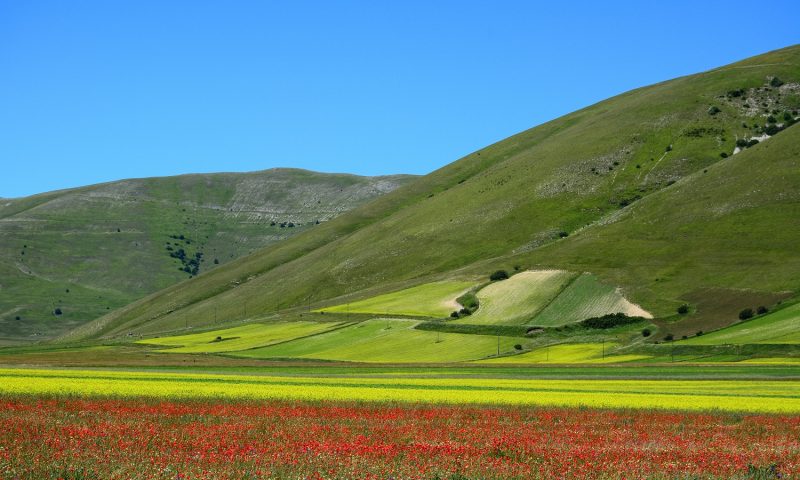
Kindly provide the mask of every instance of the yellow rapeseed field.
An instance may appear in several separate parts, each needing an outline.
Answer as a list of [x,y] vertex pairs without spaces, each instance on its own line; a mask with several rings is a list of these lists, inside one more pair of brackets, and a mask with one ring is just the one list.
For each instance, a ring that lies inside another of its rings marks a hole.
[[457,378],[409,378],[331,377],[144,372],[138,371],[0,369],[0,394],[28,394],[98,396],[140,396],[174,398],[200,398],[334,400],[526,405],[698,410],[715,410],[770,413],[800,413],[800,382],[769,380],[581,380]]

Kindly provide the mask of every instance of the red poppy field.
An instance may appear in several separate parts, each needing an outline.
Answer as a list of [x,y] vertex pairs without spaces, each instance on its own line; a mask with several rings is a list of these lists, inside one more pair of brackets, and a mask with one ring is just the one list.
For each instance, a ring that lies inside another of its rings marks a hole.
[[220,402],[54,398],[19,396],[0,400],[0,476],[5,479],[258,479],[262,478],[487,479],[574,478],[597,479],[797,478],[800,472],[800,416],[753,415],[554,408],[403,405],[367,403],[247,402]]

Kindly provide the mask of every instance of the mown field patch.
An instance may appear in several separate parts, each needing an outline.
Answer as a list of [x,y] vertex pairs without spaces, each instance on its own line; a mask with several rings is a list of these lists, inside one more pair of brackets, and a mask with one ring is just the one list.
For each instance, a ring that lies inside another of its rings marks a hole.
[[576,322],[593,317],[598,317],[612,313],[624,313],[630,316],[641,316],[647,318],[653,318],[649,313],[625,299],[616,287],[602,283],[597,277],[591,274],[583,274],[572,282],[568,287],[534,318],[528,323],[532,325],[545,326],[558,326]]
[[546,363],[556,364],[579,363],[617,363],[635,361],[644,361],[650,359],[650,355],[630,354],[613,354],[612,352],[618,345],[610,342],[605,344],[596,343],[561,344],[538,348],[532,351],[520,354],[485,360],[488,363]]
[[429,283],[351,303],[338,305],[318,310],[321,311],[335,313],[355,313],[385,315],[402,315],[432,317],[446,317],[453,311],[460,308],[454,300],[474,286],[476,282],[464,281],[443,281]]
[[458,323],[475,324],[506,325],[515,325],[524,324],[561,292],[574,274],[560,270],[523,271],[506,280],[494,282],[480,290],[477,294],[481,306],[473,315],[460,319]]
[[343,324],[337,323],[328,323],[297,321],[271,324],[250,324],[237,327],[194,334],[148,339],[137,342],[142,344],[172,347],[160,351],[172,353],[217,353],[238,351],[265,346],[329,330]]
[[[239,352],[232,354],[239,357],[264,359],[273,358],[295,358],[363,362],[455,362],[482,359],[498,353],[498,339],[492,336],[448,333],[417,330],[413,328],[418,322],[409,320],[387,319],[374,319],[333,331],[272,346]],[[512,352],[514,343],[524,340],[507,337],[500,337],[499,342],[500,353]]]

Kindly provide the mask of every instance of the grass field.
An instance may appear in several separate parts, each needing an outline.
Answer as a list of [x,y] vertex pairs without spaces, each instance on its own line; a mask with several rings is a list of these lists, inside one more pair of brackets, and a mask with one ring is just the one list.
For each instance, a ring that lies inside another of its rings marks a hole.
[[210,353],[231,352],[261,347],[325,331],[343,325],[339,323],[326,323],[298,321],[272,324],[250,324],[238,327],[193,334],[149,339],[136,342],[143,344],[170,347],[161,351],[171,353]]
[[596,276],[589,274],[584,274],[576,279],[541,312],[528,323],[539,326],[557,326],[580,321],[588,318],[601,316],[610,313],[622,312],[632,316],[650,316],[622,296],[614,286],[601,283]]
[[[498,353],[498,339],[491,336],[460,334],[415,330],[416,321],[388,319],[373,319],[330,332],[267,347],[233,353],[237,357],[262,359],[273,358],[290,358],[366,362],[455,362],[481,359]],[[501,336],[499,343],[501,353],[512,351],[514,344],[524,340]]]
[[476,282],[462,281],[444,281],[425,284],[355,302],[326,308],[319,310],[334,313],[355,313],[385,315],[401,315],[435,317],[446,317],[453,311],[461,308],[454,300],[474,286]]
[[485,360],[486,363],[535,363],[550,364],[591,363],[595,364],[604,363],[618,363],[634,361],[646,361],[652,356],[635,354],[614,354],[610,352],[619,345],[610,342],[605,344],[597,343],[565,344],[542,347],[526,353],[498,358]]
[[757,318],[742,322],[727,328],[696,337],[681,341],[682,344],[697,345],[746,344],[795,344],[800,343],[800,303]]
[[517,325],[525,323],[557,296],[574,275],[569,272],[556,270],[545,270],[541,271],[528,271],[519,273],[506,280],[494,282],[480,290],[477,294],[481,306],[473,315],[460,319],[458,323],[477,324],[508,325]]
[[339,401],[349,400],[372,401],[534,405],[696,410],[719,410],[749,412],[800,413],[800,383],[792,381],[750,379],[746,380],[575,380],[484,378],[453,378],[355,377],[235,375],[121,371],[0,369],[0,394],[29,394],[99,396],[138,396],[168,398],[290,399]]

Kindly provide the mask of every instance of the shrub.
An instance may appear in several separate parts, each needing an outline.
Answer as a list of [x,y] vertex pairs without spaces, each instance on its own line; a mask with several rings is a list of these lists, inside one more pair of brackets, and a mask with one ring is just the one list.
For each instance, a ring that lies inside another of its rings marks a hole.
[[751,308],[746,308],[741,311],[740,312],[738,316],[740,320],[744,320],[752,318],[754,315],[753,309]]
[[616,313],[612,314],[607,314],[600,317],[593,317],[579,322],[580,325],[587,328],[600,329],[607,329],[639,322],[644,319],[641,317],[630,317],[623,313]]
[[704,332],[701,330],[700,330],[696,332],[696,336],[702,336]]
[[452,311],[450,315],[451,318],[459,318],[459,312],[457,311]]
[[721,158],[727,158],[728,156],[729,155],[725,152],[721,152],[720,155]]
[[758,315],[762,315],[768,313],[768,308],[764,306],[759,306],[756,311]]
[[716,106],[711,106],[708,110],[708,114],[712,116],[713,116],[719,113],[720,111],[720,109]]
[[746,148],[747,146],[747,140],[743,139],[738,139],[736,142],[736,146],[742,148]]
[[471,313],[478,309],[479,305],[478,297],[472,292],[468,292],[463,295],[457,298],[456,301],[461,305],[470,311]]
[[561,238],[565,238],[569,236],[568,232],[564,231],[560,231],[559,233],[559,237]]
[[463,316],[467,316],[471,315],[472,312],[468,309],[466,308],[462,308],[458,313]]
[[688,338],[688,337],[687,335],[683,335],[682,338],[683,340],[684,338],[684,340]]
[[651,330],[647,328],[646,328],[641,331],[642,336],[645,337],[645,338],[650,336],[651,334]]
[[755,139],[751,139],[751,140],[747,142],[747,146],[748,148],[758,144],[759,142],[759,141]]
[[672,145],[669,145],[665,148],[665,152],[669,152],[673,149]]
[[664,338],[665,341],[673,341],[674,339],[674,338],[673,334],[669,333]]
[[769,84],[771,86],[776,88],[781,86],[785,83],[781,80],[780,80],[777,76],[772,78]]
[[767,125],[764,129],[764,133],[765,133],[770,136],[774,136],[782,130],[782,128],[774,124],[769,124],[771,125]]
[[770,114],[767,118],[767,122],[770,123],[776,123],[777,121],[775,117],[771,115]]
[[59,306],[53,311],[54,315],[59,316],[63,313]]
[[20,319],[21,321],[21,317],[19,316],[15,316],[15,320],[19,321]]
[[518,350],[522,350],[522,348],[523,348],[521,344],[515,344],[514,347],[514,349],[520,351]]
[[509,277],[508,273],[504,270],[497,270],[490,275],[490,280],[493,281],[497,281],[502,280],[510,278]]
[[219,260],[215,258],[213,262],[215,264],[219,264]]
[[683,315],[687,314],[689,311],[689,307],[687,304],[683,304],[677,308],[677,313]]

